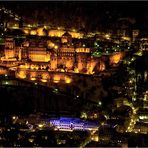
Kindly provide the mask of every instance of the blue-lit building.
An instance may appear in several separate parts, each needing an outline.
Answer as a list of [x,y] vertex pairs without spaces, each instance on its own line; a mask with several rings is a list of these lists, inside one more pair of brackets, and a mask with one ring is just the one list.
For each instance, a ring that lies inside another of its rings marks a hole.
[[70,130],[97,130],[98,128],[98,123],[96,122],[94,122],[82,120],[78,118],[69,118],[62,117],[58,118],[54,118],[50,119],[50,124],[54,126],[56,126],[54,127],[60,130],[65,130],[63,129],[67,130],[65,129]]

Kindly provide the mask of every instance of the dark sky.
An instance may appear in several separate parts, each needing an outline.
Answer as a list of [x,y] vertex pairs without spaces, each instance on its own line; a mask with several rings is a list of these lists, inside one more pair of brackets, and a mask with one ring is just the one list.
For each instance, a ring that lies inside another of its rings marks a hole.
[[35,1],[29,2],[19,2],[15,1],[13,2],[2,2],[0,3],[4,4],[9,7],[13,9],[15,9],[19,7],[21,8],[36,9],[43,9],[46,7],[53,9],[52,8],[58,7],[59,9],[64,8],[65,10],[70,8],[73,7],[73,9],[80,8],[85,11],[96,11],[97,8],[97,12],[110,11],[116,11],[120,13],[122,13],[126,15],[131,15],[136,16],[140,14],[148,14],[147,7],[148,9],[148,2],[141,2],[125,1],[119,2],[121,1],[114,1],[110,2],[110,1],[105,2],[93,1],[94,2],[90,1],[72,2],[56,1],[58,2],[51,1],[33,2]]
[[28,19],[36,21],[37,20],[41,21],[43,23],[48,21],[56,25],[58,24],[65,25],[65,23],[68,27],[72,21],[74,26],[76,27],[78,23],[80,28],[82,26],[89,27],[89,23],[91,26],[95,27],[99,24],[103,24],[105,22],[107,25],[110,21],[111,23],[122,17],[129,17],[134,18],[139,22],[142,24],[143,22],[147,22],[148,10],[148,2],[144,2],[122,1],[123,2],[117,1],[110,2],[110,1],[105,2],[93,1],[69,2],[60,1],[54,2],[55,1],[33,2],[20,2],[14,1],[16,2],[1,2],[1,4],[5,5],[6,8],[10,8],[11,9],[18,14],[23,16]]

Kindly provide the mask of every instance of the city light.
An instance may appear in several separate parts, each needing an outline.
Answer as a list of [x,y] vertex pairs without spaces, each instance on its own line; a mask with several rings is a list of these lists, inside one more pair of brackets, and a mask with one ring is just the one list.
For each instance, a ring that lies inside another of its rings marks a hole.
[[25,79],[26,77],[26,72],[24,71],[19,71],[18,76],[20,78]]
[[43,124],[39,124],[38,127],[41,128],[45,125]]
[[37,79],[33,77],[32,76],[31,80],[34,81]]
[[83,47],[86,47],[85,43],[84,45],[83,43]]
[[50,123],[54,125],[55,126],[60,130],[65,130],[63,131],[72,130],[91,130],[96,131],[97,129],[97,124],[93,122],[88,121],[84,121],[80,119],[76,118],[65,118],[61,117],[60,119],[50,119]]
[[110,35],[108,33],[107,35],[106,33],[105,38],[109,40],[110,39]]
[[54,83],[59,83],[60,79],[60,76],[59,75],[55,75],[53,79]]
[[[93,3],[71,3],[63,2],[58,4],[54,2],[46,4],[33,2],[27,3],[21,2],[13,5],[9,2],[2,2],[0,8],[0,96],[1,100],[0,107],[0,135],[0,145],[3,147],[22,147],[26,146],[33,147],[55,147],[59,146],[64,147],[118,147],[142,147],[147,145],[148,123],[148,91],[147,87],[148,77],[148,55],[148,20],[147,3],[134,3],[134,8],[132,3],[129,2],[122,5],[118,2],[109,4],[97,2]],[[137,14],[137,10],[141,12]]]
[[100,100],[98,104],[101,106],[102,104],[102,102]]
[[56,49],[58,49],[58,46],[56,45],[53,47]]
[[41,79],[41,81],[45,83],[46,82],[48,81],[45,79]]
[[13,116],[12,119],[15,120],[15,118],[17,117]]
[[119,63],[122,58],[123,54],[122,56],[122,53],[118,52],[120,53],[114,54],[112,55],[110,59],[111,61],[111,63],[115,64]]
[[72,79],[71,81],[71,78],[67,77],[65,77],[65,83],[69,83],[67,84],[71,83]]

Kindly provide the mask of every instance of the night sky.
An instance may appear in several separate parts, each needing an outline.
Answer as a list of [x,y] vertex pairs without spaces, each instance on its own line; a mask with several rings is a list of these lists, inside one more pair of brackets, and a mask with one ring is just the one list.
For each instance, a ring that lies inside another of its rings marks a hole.
[[[80,10],[87,14],[88,13],[94,13],[98,16],[98,12],[110,11],[111,12],[118,12],[122,14],[123,15],[132,16],[136,17],[142,15],[148,15],[147,6],[148,6],[148,2],[142,2],[138,1],[132,2],[127,1],[117,2],[115,1],[111,2],[107,1],[109,2],[90,1],[72,2],[61,1],[53,2],[55,1],[33,2],[35,1],[29,2],[20,2],[16,1],[12,2],[0,2],[3,4],[8,7],[13,9],[17,11],[23,9],[23,8],[29,10],[38,9],[49,9],[54,10],[52,9],[58,8],[60,12],[62,10],[66,12],[67,11],[73,11],[77,12],[78,9],[82,9]],[[71,9],[72,8],[74,9]]]
[[100,24],[104,26],[110,23],[112,24],[120,18],[131,17],[129,18],[135,19],[137,24],[145,24],[145,26],[148,26],[148,12],[147,8],[148,6],[148,2],[132,2],[125,1],[119,2],[113,1],[115,2],[101,2],[93,1],[69,2],[59,1],[55,2],[49,1],[39,2],[35,2],[31,1],[33,2],[1,2],[5,7],[11,9],[19,15],[24,17],[25,21],[30,22],[30,21],[39,22],[43,24],[48,22],[49,23],[56,26],[64,26],[73,27],[71,26],[82,28],[95,28]]

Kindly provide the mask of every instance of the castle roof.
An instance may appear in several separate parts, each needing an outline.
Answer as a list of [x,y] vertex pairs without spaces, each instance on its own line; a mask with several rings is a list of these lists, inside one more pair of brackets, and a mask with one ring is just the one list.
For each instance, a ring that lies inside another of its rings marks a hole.
[[71,37],[71,33],[70,35],[67,31],[61,36],[64,36]]

